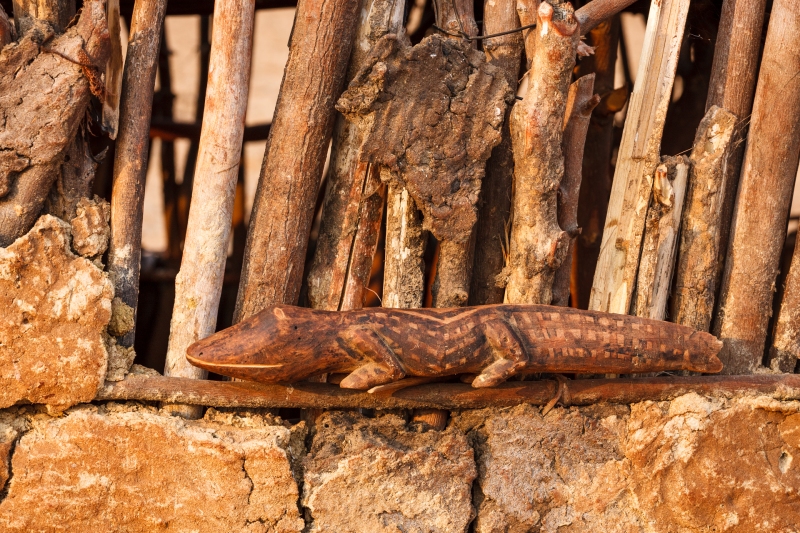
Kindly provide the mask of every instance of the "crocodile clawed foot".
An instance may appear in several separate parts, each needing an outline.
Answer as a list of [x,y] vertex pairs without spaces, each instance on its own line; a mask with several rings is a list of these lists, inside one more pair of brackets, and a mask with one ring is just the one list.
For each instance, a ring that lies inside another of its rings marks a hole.
[[544,416],[551,411],[560,400],[565,406],[570,404],[570,395],[567,386],[568,379],[564,376],[559,374],[554,375],[554,376],[558,382],[557,390],[554,396],[543,408],[541,414]]
[[404,378],[404,373],[399,372],[395,369],[392,369],[378,363],[371,362],[363,365],[344,378],[339,384],[340,388],[366,390],[376,386],[392,382]]
[[472,387],[477,388],[483,388],[495,386],[505,381],[516,373],[523,365],[518,362],[506,359],[499,359],[484,369],[482,373],[477,376],[472,382]]

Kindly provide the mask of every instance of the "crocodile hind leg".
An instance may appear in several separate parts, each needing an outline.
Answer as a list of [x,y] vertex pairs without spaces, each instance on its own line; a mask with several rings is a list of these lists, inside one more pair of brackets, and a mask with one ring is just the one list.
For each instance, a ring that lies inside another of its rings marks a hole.
[[517,334],[510,325],[501,320],[494,320],[484,324],[484,332],[487,343],[494,353],[496,358],[494,362],[485,368],[472,382],[472,387],[479,388],[495,386],[507,380],[527,365],[529,358]]
[[351,373],[340,382],[340,388],[364,390],[401,379],[405,376],[405,372],[393,351],[375,331],[369,328],[361,327],[347,329],[339,334],[339,339],[349,350],[365,357],[368,361]]

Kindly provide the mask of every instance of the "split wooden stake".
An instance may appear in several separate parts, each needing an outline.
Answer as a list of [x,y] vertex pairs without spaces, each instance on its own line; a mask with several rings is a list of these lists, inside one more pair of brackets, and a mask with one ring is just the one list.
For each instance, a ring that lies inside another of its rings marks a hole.
[[737,119],[732,113],[713,105],[702,121],[697,131],[691,156],[690,176],[681,226],[680,245],[676,268],[675,285],[671,313],[674,322],[702,331],[709,331],[716,297],[719,249],[722,238],[722,207],[727,175],[725,164],[729,154],[730,145]]
[[264,158],[251,216],[234,320],[238,322],[271,305],[281,303],[296,304],[299,296],[310,228],[323,168],[335,117],[334,104],[342,89],[358,16],[359,0],[300,0],[297,8],[288,59]]
[[661,158],[662,162],[656,169],[654,177],[653,194],[647,213],[633,309],[635,315],[660,320],[665,320],[667,301],[669,296],[678,242],[678,234],[683,208],[689,170],[689,160],[683,156]]
[[615,173],[589,307],[594,310],[625,314],[629,311],[632,293],[635,283],[646,213],[652,189],[653,173],[659,160],[659,151],[667,109],[670,101],[680,47],[690,0],[665,0],[651,4],[636,84],[630,99],[624,131],[618,154]]
[[570,298],[570,287],[575,241],[581,230],[577,221],[578,203],[581,186],[584,148],[592,112],[601,99],[593,93],[595,74],[589,74],[580,78],[571,85],[568,94],[565,116],[565,124],[562,143],[562,148],[564,155],[564,175],[559,187],[557,212],[559,226],[568,233],[570,239],[567,253],[564,261],[556,272],[553,287],[553,305],[568,306]]
[[[250,0],[216,0],[215,7],[208,85],[186,235],[180,270],[176,277],[175,296],[164,375],[203,379],[208,373],[188,363],[185,356],[187,348],[193,343],[214,333],[216,324],[226,262],[244,129],[244,121],[248,98],[254,15],[254,3]],[[202,413],[192,413],[184,406],[174,408],[190,418]]]
[[769,365],[772,370],[789,373],[794,371],[800,358],[800,247],[796,243],[790,268],[785,285],[784,295],[776,322],[773,340],[769,355]]
[[787,217],[800,156],[800,123],[796,120],[800,113],[800,67],[800,11],[793,0],[776,0],[772,8],[754,102],[748,138],[736,201],[729,246],[721,288],[719,310],[712,330],[725,343],[720,356],[725,366],[724,373],[735,374],[752,373],[762,362],[780,256],[786,235]]
[[[497,285],[497,279],[505,265],[506,234],[510,216],[514,162],[509,122],[512,106],[506,110],[502,131],[502,140],[493,150],[487,165],[481,191],[478,218],[475,229],[475,246],[473,267],[469,295],[469,305],[502,304],[505,288]],[[502,70],[512,91],[516,93],[524,43],[521,32],[515,32],[500,37],[484,40],[483,45],[487,61]],[[514,30],[521,26],[516,7],[516,0],[492,0],[484,3],[484,34],[491,34]]]
[[[537,9],[537,26],[526,41],[526,54],[531,59],[528,90],[523,101],[516,104],[511,114],[511,128],[515,165],[513,212],[505,303],[551,304],[554,275],[566,256],[569,244],[569,235],[560,228],[557,219],[557,191],[564,174],[564,160],[562,150],[562,131],[566,107],[567,94],[575,61],[578,26],[569,3],[553,5],[543,1]],[[520,13],[521,22],[526,22]]]
[[[138,301],[144,190],[149,148],[149,131],[158,52],[167,0],[144,1],[137,0],[134,6],[122,83],[119,126],[115,154],[111,206],[111,234],[108,259],[108,270],[115,287],[115,295],[136,311]],[[135,327],[117,342],[126,347],[133,347]]]
[[[321,224],[314,257],[307,279],[309,300],[313,308],[331,310],[343,310],[361,307],[364,289],[368,284],[370,271],[379,235],[385,197],[385,187],[381,184],[378,166],[361,161],[365,129],[364,124],[348,121],[340,113],[336,118]],[[404,0],[367,0],[363,5],[349,64],[347,78],[348,84],[364,65],[369,52],[377,41],[386,34],[403,32]]]
[[390,183],[388,190],[383,292],[382,306],[390,308],[415,308],[422,307],[425,289],[424,271],[425,267],[423,258],[427,234],[422,227],[421,215],[408,191],[400,184]]
[[735,115],[739,121],[734,131],[729,152],[723,165],[724,173],[719,212],[719,239],[717,269],[715,273],[714,286],[719,287],[728,246],[733,210],[740,177],[750,116],[752,109],[759,64],[759,55],[762,39],[766,0],[724,0],[718,29],[706,106],[707,111],[716,106],[727,110]]

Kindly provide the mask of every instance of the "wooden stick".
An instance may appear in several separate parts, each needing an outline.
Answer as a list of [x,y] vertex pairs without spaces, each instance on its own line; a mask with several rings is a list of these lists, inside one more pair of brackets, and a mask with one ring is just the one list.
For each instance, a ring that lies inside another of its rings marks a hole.
[[683,208],[689,170],[689,160],[683,156],[664,157],[655,172],[652,198],[648,209],[633,308],[635,315],[664,321],[675,263],[678,241],[678,234]]
[[268,141],[252,211],[234,321],[238,322],[260,311],[268,305],[280,303],[296,303],[299,296],[309,234],[321,176],[335,117],[334,103],[342,89],[358,16],[359,0],[300,0],[296,13],[288,60]]
[[[159,44],[167,0],[137,0],[131,20],[130,34],[123,76],[120,109],[119,131],[116,144],[111,205],[111,236],[108,259],[108,270],[115,287],[115,295],[136,312],[138,299],[141,256],[141,241],[145,177],[147,168],[149,144],[149,129]],[[133,347],[135,327],[117,342],[126,347]]]
[[716,297],[719,249],[722,238],[722,205],[727,174],[725,164],[728,159],[730,144],[736,123],[736,115],[716,106],[712,106],[698,128],[691,156],[690,176],[681,226],[680,247],[676,268],[675,285],[671,311],[673,321],[701,331],[709,331]]
[[593,0],[582,7],[575,12],[575,17],[580,26],[580,34],[585,35],[602,23],[620,12],[627,7],[634,3],[637,0]]
[[382,306],[390,308],[415,308],[422,307],[425,289],[424,271],[425,267],[423,257],[428,233],[423,231],[421,216],[413,200],[406,189],[398,184],[390,182],[387,195],[387,211],[384,274]]
[[[317,246],[307,280],[309,301],[314,308],[330,310],[342,310],[361,307],[364,287],[369,283],[369,272],[378,239],[386,188],[381,186],[378,167],[361,161],[363,143],[366,129],[362,124],[348,121],[339,113],[334,128],[332,150]],[[377,41],[386,34],[403,32],[404,0],[370,0],[364,8],[356,33],[356,40],[352,50],[347,77],[348,84],[364,65],[369,52]],[[345,298],[349,302],[343,307]]]
[[[566,100],[576,53],[575,40],[578,27],[569,4],[552,5],[542,1],[537,12],[537,24],[533,38],[526,41],[526,54],[531,59],[531,70],[533,74],[523,101],[515,105],[511,115],[511,128],[515,165],[513,213],[505,303],[551,304],[554,274],[567,255],[570,236],[559,227],[557,219],[557,191],[564,173],[564,162],[562,150],[562,129],[566,107]],[[521,14],[521,22],[526,22]]]
[[600,248],[612,181],[611,158],[614,133],[614,114],[622,109],[627,99],[629,88],[625,86],[615,89],[615,69],[620,31],[620,21],[618,16],[599,25],[589,33],[590,43],[594,48],[595,54],[580,60],[579,74],[596,73],[594,92],[601,94],[601,102],[593,111],[586,139],[582,172],[582,182],[578,204],[578,223],[582,232],[575,242],[574,294],[578,308],[587,309]]
[[652,188],[652,173],[658,164],[661,138],[672,89],[689,4],[689,0],[665,0],[652,3],[636,82],[630,101],[622,140],[618,154],[614,179],[589,307],[590,309],[623,314],[629,311],[637,270],[646,213]]
[[793,372],[800,357],[800,247],[796,244],[785,285],[784,295],[776,322],[773,341],[769,354],[769,365],[772,370],[783,372]]
[[562,150],[564,154],[564,176],[559,187],[557,214],[559,226],[570,236],[567,254],[564,261],[555,274],[553,288],[553,305],[568,306],[570,298],[570,287],[575,241],[581,230],[577,220],[578,203],[581,186],[584,148],[592,112],[601,99],[593,93],[595,74],[590,74],[580,78],[570,86],[565,113],[565,124],[562,143]]
[[[505,289],[495,281],[505,266],[506,231],[510,216],[514,162],[509,122],[512,106],[506,109],[501,142],[493,150],[487,165],[481,191],[478,218],[475,229],[475,246],[473,268],[469,293],[469,305],[478,305],[502,303]],[[524,41],[519,31],[483,41],[487,61],[502,70],[512,91],[516,94]],[[515,0],[487,0],[484,5],[484,33],[491,34],[513,30],[520,27]]]
[[800,114],[800,45],[796,37],[800,32],[800,12],[792,0],[776,0],[773,4],[754,102],[750,129],[737,196],[730,241],[720,294],[720,310],[714,324],[714,331],[724,343],[720,357],[726,365],[725,373],[749,373],[761,366],[780,256],[786,233],[787,217],[800,156],[800,126],[796,119]]
[[[493,388],[476,389],[465,383],[429,383],[406,388],[387,395],[342,389],[333,384],[304,382],[288,385],[267,385],[250,382],[231,382],[205,381],[157,376],[130,375],[122,381],[106,383],[96,397],[97,401],[112,400],[159,401],[219,407],[304,408],[352,409],[359,408],[393,409],[402,408],[476,409],[490,407],[507,407],[522,404],[545,405],[555,396],[558,386],[556,381],[527,381],[507,382]],[[689,393],[712,396],[729,397],[737,394],[766,395],[782,401],[800,400],[800,375],[786,374],[780,375],[658,377],[627,379],[590,379],[569,381],[566,385],[572,405],[587,405],[604,402],[626,404],[648,401],[667,401]]]
[[[209,73],[204,115],[186,236],[180,270],[176,278],[175,297],[164,375],[197,379],[206,378],[206,372],[188,363],[185,357],[187,346],[215,332],[230,234],[248,96],[254,15],[254,3],[250,0],[216,0]],[[191,418],[198,414],[182,409]]]
[[119,122],[119,109],[123,71],[124,67],[122,53],[119,0],[107,0],[106,5],[110,47],[110,56],[104,72],[105,98],[103,99],[102,124],[103,129],[111,139],[116,139]]
[[740,177],[757,78],[764,22],[766,0],[724,0],[718,29],[706,106],[707,111],[716,105],[734,114],[739,120],[730,143],[731,147],[723,165],[724,173],[719,212],[719,239],[717,269],[713,286],[719,287],[728,247],[733,210]]

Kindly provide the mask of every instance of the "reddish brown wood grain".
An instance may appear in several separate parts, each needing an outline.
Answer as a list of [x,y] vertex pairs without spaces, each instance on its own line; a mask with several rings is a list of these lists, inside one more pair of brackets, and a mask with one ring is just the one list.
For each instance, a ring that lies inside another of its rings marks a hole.
[[359,2],[355,0],[300,0],[296,13],[289,56],[268,141],[252,211],[234,320],[239,321],[252,315],[271,304],[282,303],[296,303],[299,296],[309,234],[323,167],[335,116],[334,104],[342,89],[348,60],[353,42]]

